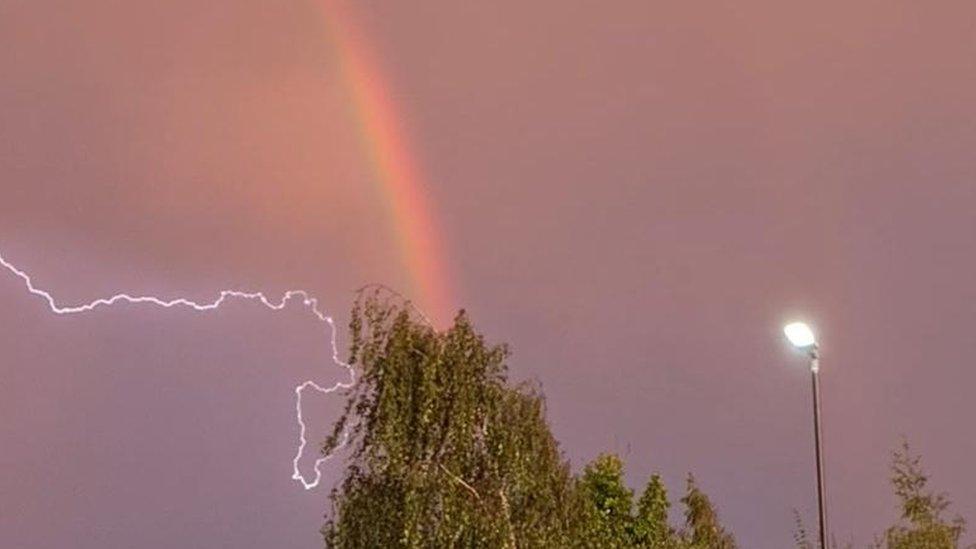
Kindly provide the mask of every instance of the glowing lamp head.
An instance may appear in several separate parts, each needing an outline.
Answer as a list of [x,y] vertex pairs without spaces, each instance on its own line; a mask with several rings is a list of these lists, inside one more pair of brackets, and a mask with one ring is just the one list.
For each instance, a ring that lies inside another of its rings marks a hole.
[[794,322],[784,326],[784,332],[787,338],[793,346],[802,349],[809,349],[816,346],[816,338],[811,328],[806,324],[802,322]]

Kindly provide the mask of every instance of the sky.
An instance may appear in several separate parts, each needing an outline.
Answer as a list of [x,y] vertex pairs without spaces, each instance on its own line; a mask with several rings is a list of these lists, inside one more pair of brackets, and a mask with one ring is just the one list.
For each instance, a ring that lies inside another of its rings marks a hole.
[[[828,508],[835,537],[864,544],[898,516],[887,480],[888,453],[905,437],[921,452],[935,488],[948,490],[958,512],[976,521],[976,440],[971,435],[976,277],[976,105],[976,7],[966,2],[714,2],[358,2],[342,15],[331,1],[25,2],[11,0],[0,7],[0,253],[69,305],[124,291],[209,301],[222,289],[309,290],[336,319],[341,349],[354,291],[366,283],[383,283],[426,303],[416,270],[404,257],[404,223],[395,217],[344,64],[342,36],[354,27],[355,47],[369,51],[397,126],[438,239],[445,297],[428,312],[443,322],[462,306],[491,340],[511,344],[513,377],[542,382],[554,431],[576,469],[605,450],[622,454],[633,487],[659,471],[676,496],[692,471],[744,548],[779,549],[790,544],[794,508],[814,526],[815,490],[809,372],[780,336],[783,322],[803,317],[816,326],[821,342]],[[293,388],[305,378],[333,384],[345,374],[332,361],[327,332],[299,306],[274,313],[240,301],[211,314],[123,305],[69,318],[54,315],[14,277],[0,271],[0,545],[7,547],[318,547],[330,482],[341,473],[339,461],[324,464],[325,486],[307,491],[290,478],[297,434]],[[326,432],[339,404],[337,397],[319,396],[304,403],[311,438]]]

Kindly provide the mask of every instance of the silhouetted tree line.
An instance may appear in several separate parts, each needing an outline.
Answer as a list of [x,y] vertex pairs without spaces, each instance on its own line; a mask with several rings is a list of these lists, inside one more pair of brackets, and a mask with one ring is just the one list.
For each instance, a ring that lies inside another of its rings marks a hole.
[[[352,311],[349,363],[359,370],[359,382],[348,391],[345,408],[321,451],[329,453],[344,443],[348,464],[345,475],[329,496],[333,505],[322,531],[327,547],[338,549],[379,548],[425,548],[736,549],[735,539],[721,524],[715,507],[690,474],[682,498],[683,522],[676,526],[669,523],[670,499],[660,476],[652,475],[638,499],[624,482],[623,464],[617,456],[605,453],[574,476],[548,426],[543,393],[535,383],[509,383],[506,365],[507,347],[487,344],[462,311],[448,330],[436,331],[406,304],[377,291],[361,294]],[[895,454],[893,484],[903,503],[903,520],[877,540],[875,547],[887,549],[956,549],[963,529],[963,521],[943,519],[948,503],[944,496],[926,492],[926,478],[907,447]],[[813,548],[802,523],[797,520],[796,547]]]

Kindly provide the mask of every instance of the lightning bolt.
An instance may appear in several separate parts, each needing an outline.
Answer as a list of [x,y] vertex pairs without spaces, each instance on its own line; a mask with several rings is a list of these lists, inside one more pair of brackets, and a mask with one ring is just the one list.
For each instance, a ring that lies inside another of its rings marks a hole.
[[305,391],[310,390],[325,394],[353,386],[354,380],[353,369],[339,358],[334,320],[319,309],[317,299],[304,290],[291,290],[284,293],[278,301],[272,301],[263,293],[232,290],[222,290],[217,298],[210,302],[199,303],[185,298],[165,299],[153,296],[133,296],[122,292],[107,298],[101,298],[81,305],[61,306],[49,291],[36,287],[28,274],[8,261],[0,253],[0,265],[22,280],[29,293],[43,299],[54,314],[61,315],[83,314],[100,307],[108,307],[120,303],[147,305],[164,308],[187,308],[197,312],[215,311],[231,298],[258,302],[272,311],[281,311],[294,299],[301,300],[302,304],[311,311],[318,321],[328,325],[333,361],[347,370],[349,381],[339,382],[326,388],[308,379],[295,388],[296,399],[295,403],[296,417],[299,427],[299,444],[294,458],[292,479],[300,482],[306,491],[316,487],[321,479],[320,465],[332,456],[327,455],[316,460],[314,464],[314,476],[310,481],[301,474],[298,464],[302,457],[307,444],[306,427],[302,415],[302,396]]

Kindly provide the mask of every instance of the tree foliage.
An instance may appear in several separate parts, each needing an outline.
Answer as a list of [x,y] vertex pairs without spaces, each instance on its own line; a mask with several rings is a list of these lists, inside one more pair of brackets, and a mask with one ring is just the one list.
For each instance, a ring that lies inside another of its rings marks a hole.
[[616,455],[604,454],[585,467],[576,487],[579,506],[575,514],[577,530],[576,542],[580,547],[587,548],[621,549],[633,546],[634,517],[632,516],[633,504],[633,493],[624,483],[622,462]]
[[[871,544],[872,549],[959,549],[966,522],[959,516],[950,519],[945,516],[950,506],[947,494],[928,490],[929,479],[922,467],[920,456],[913,454],[907,442],[903,442],[901,446],[892,453],[891,474],[890,480],[899,503],[900,516],[898,522],[889,528]],[[815,545],[798,512],[794,510],[795,524],[794,542],[797,549],[813,549]],[[831,538],[830,548],[838,549],[838,543]],[[848,549],[853,548],[853,541],[843,546]]]
[[652,476],[635,507],[633,492],[625,485],[623,462],[614,455],[602,455],[574,478],[547,424],[544,397],[536,385],[509,383],[506,365],[507,348],[487,343],[462,311],[448,330],[438,331],[416,317],[408,305],[373,292],[361,295],[352,312],[349,363],[359,370],[358,383],[348,391],[346,406],[322,450],[329,453],[344,445],[348,461],[345,476],[331,494],[332,510],[322,531],[327,545],[336,549],[477,547],[510,548],[729,549],[733,547],[706,495],[690,479],[686,503],[686,531],[678,532],[667,522],[670,503],[660,476]]
[[[652,475],[635,506],[633,502],[633,492],[625,485],[623,462],[614,454],[603,454],[585,467],[576,484],[576,494],[579,506],[574,514],[576,527],[573,546],[582,548],[676,549],[728,549],[731,545],[709,545],[710,540],[697,540],[693,532],[709,528],[700,520],[707,516],[718,529],[724,532],[717,522],[717,515],[705,496],[694,484],[690,485],[694,490],[685,497],[694,507],[688,507],[688,512],[693,512],[694,517],[686,526],[688,532],[678,532],[669,522],[669,511],[671,507],[666,488],[659,474]],[[708,510],[699,509],[703,501]]]
[[966,524],[959,516],[949,520],[945,515],[951,503],[945,494],[931,491],[927,487],[929,479],[921,467],[921,458],[913,453],[905,441],[900,448],[893,453],[891,483],[900,502],[901,514],[899,522],[886,530],[878,546],[887,549],[957,549]]
[[689,474],[687,481],[687,493],[681,500],[685,507],[685,525],[683,536],[688,549],[735,549],[736,545],[733,536],[726,531],[719,521],[718,514],[707,495],[701,491],[696,482],[694,476]]
[[407,305],[394,304],[375,293],[362,297],[352,311],[350,363],[359,369],[359,382],[350,391],[345,409],[323,451],[332,451],[345,439],[350,461],[344,480],[332,493],[333,511],[323,530],[327,545],[338,548],[394,547],[558,547],[567,545],[572,481],[568,464],[563,458],[545,420],[545,406],[541,391],[530,385],[511,386],[507,382],[506,347],[489,345],[474,330],[466,315],[460,312],[451,328],[441,333],[413,317]]
[[664,483],[658,474],[653,474],[649,480],[642,495],[638,501],[637,512],[634,523],[634,538],[635,546],[643,548],[666,549],[671,549],[679,546],[674,528],[669,524],[668,515],[671,506]]

